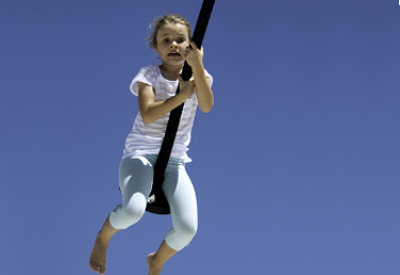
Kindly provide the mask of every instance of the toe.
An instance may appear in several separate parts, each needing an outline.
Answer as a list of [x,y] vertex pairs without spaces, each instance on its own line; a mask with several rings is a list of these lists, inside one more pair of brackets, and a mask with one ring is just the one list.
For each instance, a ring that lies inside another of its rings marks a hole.
[[96,262],[92,261],[91,262],[90,260],[89,265],[91,269],[91,270],[97,273],[98,273],[100,269],[98,264]]

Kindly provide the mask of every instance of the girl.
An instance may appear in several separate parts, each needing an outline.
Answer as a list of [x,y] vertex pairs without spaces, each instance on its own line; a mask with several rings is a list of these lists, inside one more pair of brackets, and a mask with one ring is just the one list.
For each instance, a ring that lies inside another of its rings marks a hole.
[[[101,274],[105,274],[106,254],[108,244],[113,235],[120,230],[125,229],[139,221],[145,212],[148,197],[152,189],[153,169],[161,146],[169,116],[170,111],[185,102],[180,124],[165,175],[163,189],[170,206],[173,227],[168,233],[157,251],[148,255],[147,262],[149,269],[149,275],[159,275],[164,264],[175,254],[189,244],[197,231],[197,203],[195,191],[185,169],[185,163],[192,161],[187,155],[188,146],[197,106],[206,113],[212,109],[214,103],[213,94],[211,87],[213,79],[203,67],[203,51],[197,47],[191,40],[191,29],[188,21],[179,15],[169,14],[156,18],[151,28],[152,32],[149,38],[149,47],[154,49],[162,61],[162,65],[158,66],[150,65],[142,68],[132,81],[131,88],[132,93],[138,97],[139,112],[134,122],[133,129],[126,139],[125,147],[119,170],[119,184],[123,198],[122,202],[107,218],[95,241],[89,263],[91,270]],[[192,67],[193,77],[188,81],[183,81],[180,75],[185,61]],[[177,85],[180,85],[180,93],[175,95]]]

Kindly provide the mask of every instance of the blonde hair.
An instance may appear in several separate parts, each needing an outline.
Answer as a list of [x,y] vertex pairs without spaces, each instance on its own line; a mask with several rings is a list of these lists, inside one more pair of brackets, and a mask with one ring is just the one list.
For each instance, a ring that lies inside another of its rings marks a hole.
[[153,48],[157,44],[157,40],[156,40],[159,29],[166,24],[172,23],[185,25],[187,28],[190,41],[192,38],[192,31],[190,25],[190,23],[182,16],[178,14],[174,14],[168,13],[163,16],[156,17],[151,25],[150,24],[149,31],[149,35],[147,39],[146,37],[148,48]]

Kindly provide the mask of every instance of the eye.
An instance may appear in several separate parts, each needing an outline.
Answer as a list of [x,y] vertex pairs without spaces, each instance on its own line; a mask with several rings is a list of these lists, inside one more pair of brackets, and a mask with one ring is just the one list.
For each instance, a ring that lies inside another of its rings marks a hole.
[[185,39],[183,38],[178,38],[177,41],[179,43],[181,43],[185,41]]
[[170,39],[169,38],[165,38],[164,41],[165,43],[169,43],[170,41]]

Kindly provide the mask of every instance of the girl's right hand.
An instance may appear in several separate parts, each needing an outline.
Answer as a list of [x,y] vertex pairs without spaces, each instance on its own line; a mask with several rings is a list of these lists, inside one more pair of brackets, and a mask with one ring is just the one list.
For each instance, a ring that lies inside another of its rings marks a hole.
[[180,93],[182,93],[185,95],[186,99],[190,97],[193,93],[195,88],[195,82],[193,76],[187,81],[183,81],[182,76],[179,76]]

